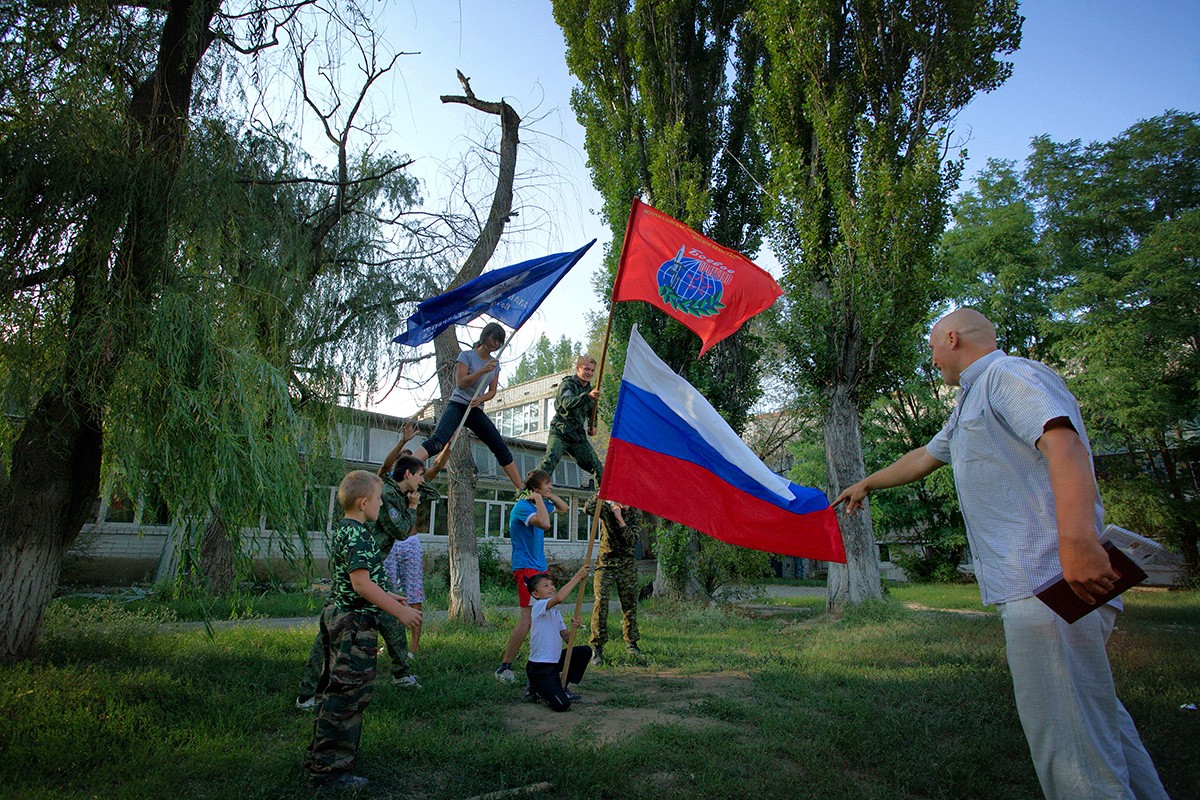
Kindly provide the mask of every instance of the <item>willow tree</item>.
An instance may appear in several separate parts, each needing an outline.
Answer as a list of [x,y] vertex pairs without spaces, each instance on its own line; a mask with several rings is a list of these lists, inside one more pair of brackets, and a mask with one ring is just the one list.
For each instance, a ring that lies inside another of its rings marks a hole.
[[[813,388],[822,402],[829,488],[832,495],[864,476],[859,412],[891,372],[910,372],[913,338],[920,336],[934,296],[933,253],[948,216],[948,200],[961,171],[961,159],[947,158],[948,130],[954,115],[978,92],[994,89],[1010,75],[1011,64],[997,58],[1018,48],[1022,21],[1013,0],[938,0],[921,4],[904,0],[760,0],[754,4],[756,25],[769,55],[761,76],[759,113],[771,153],[770,241],[784,268],[780,343],[787,349],[796,379]],[[830,566],[829,605],[834,609],[881,596],[876,548],[869,515],[841,517],[849,564]]]
[[232,60],[276,46],[280,29],[311,3],[278,4],[222,16],[218,1],[170,0],[150,8],[84,4],[51,16],[18,3],[0,4],[0,22],[8,38],[0,59],[0,158],[10,179],[0,189],[1,316],[7,329],[0,357],[6,414],[2,430],[12,449],[0,498],[0,613],[5,661],[29,656],[64,556],[95,507],[103,469],[125,472],[136,488],[155,486],[177,519],[201,519],[211,503],[236,531],[259,520],[301,519],[308,466],[330,451],[332,426],[299,417],[305,398],[320,397],[328,408],[343,390],[346,338],[337,335],[337,323],[364,310],[363,276],[385,278],[365,267],[378,262],[377,220],[413,200],[413,185],[401,177],[403,160],[364,151],[325,173],[284,142],[276,129],[252,133],[223,111],[222,79]]

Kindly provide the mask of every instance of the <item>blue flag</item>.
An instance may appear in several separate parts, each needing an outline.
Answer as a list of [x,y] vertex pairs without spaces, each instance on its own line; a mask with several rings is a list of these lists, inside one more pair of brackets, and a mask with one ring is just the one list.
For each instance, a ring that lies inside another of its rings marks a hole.
[[432,341],[437,334],[454,324],[468,321],[484,313],[516,330],[528,319],[563,276],[576,264],[594,243],[594,239],[575,252],[556,254],[534,259],[486,273],[457,288],[421,302],[407,321],[407,330],[392,340],[403,345],[415,346]]

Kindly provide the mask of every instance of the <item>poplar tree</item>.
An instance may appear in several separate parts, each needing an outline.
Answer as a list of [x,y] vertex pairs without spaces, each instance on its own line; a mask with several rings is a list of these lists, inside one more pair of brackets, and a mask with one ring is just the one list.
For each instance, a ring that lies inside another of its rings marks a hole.
[[[812,389],[822,405],[829,491],[832,496],[864,476],[860,413],[892,373],[912,372],[912,341],[921,336],[935,293],[933,253],[948,216],[948,201],[961,171],[961,158],[947,157],[948,130],[954,116],[976,93],[997,88],[1011,73],[1011,64],[997,57],[1019,47],[1021,20],[1013,0],[757,0],[754,18],[768,55],[760,76],[758,113],[763,122],[771,160],[769,241],[784,267],[777,339],[788,354],[794,378]],[[830,566],[828,601],[832,610],[881,596],[877,551],[869,514],[840,517],[849,564]]]
[[[603,200],[602,212],[613,238],[595,288],[606,304],[610,297],[632,200],[636,197],[726,246],[753,257],[761,245],[762,197],[753,177],[764,163],[763,149],[751,117],[753,74],[763,55],[760,42],[743,17],[747,2],[714,0],[666,3],[649,0],[554,0],[554,14],[567,42],[567,65],[580,84],[572,93],[572,105],[585,131],[589,170]],[[760,341],[745,327],[698,358],[700,343],[695,334],[648,303],[619,303],[614,310],[607,370],[620,374],[630,331],[635,323],[654,352],[709,399],[735,430],[741,431],[762,391],[756,371]],[[676,526],[670,529],[685,537],[690,564],[700,547],[722,548],[722,544]],[[608,413],[614,408],[616,381],[604,381],[603,407]],[[701,588],[689,579],[682,581],[695,594]]]

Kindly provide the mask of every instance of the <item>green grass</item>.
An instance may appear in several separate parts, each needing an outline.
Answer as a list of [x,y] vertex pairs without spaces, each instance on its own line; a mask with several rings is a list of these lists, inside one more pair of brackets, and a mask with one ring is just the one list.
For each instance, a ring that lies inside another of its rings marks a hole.
[[[53,601],[53,606],[76,609],[115,604],[130,612],[164,616],[180,622],[309,617],[317,617],[327,597],[328,585],[306,591],[294,587],[252,591],[237,595],[212,598],[195,596],[171,597],[169,593],[150,590],[143,593],[115,593],[109,597],[81,596],[68,594]],[[480,590],[484,606],[500,607],[518,605],[515,583],[502,586],[487,584]],[[433,578],[427,582],[425,609],[444,609],[448,608],[448,590],[444,580]]]
[[[491,611],[482,629],[441,622],[428,628],[417,668],[425,689],[401,692],[382,679],[367,714],[359,770],[374,781],[359,797],[460,798],[548,780],[556,788],[543,796],[590,798],[734,798],[1040,798],[1014,707],[999,621],[995,616],[937,613],[905,607],[961,609],[970,593],[928,586],[892,590],[892,600],[855,609],[838,621],[807,607],[765,618],[651,600],[639,614],[646,660],[638,664],[616,646],[609,668],[589,670],[581,687],[588,700],[563,716],[519,702],[519,687],[499,685],[490,674],[514,618]],[[314,633],[308,626],[280,630],[251,623],[217,631],[211,638],[200,632],[163,632],[164,613],[105,603],[74,609],[59,603],[48,615],[38,660],[0,669],[0,798],[311,798],[300,771],[312,718],[291,707],[296,679]],[[1200,712],[1180,711],[1200,687],[1200,594],[1133,591],[1110,647],[1118,687],[1173,797],[1200,797],[1193,750],[1200,735]],[[612,614],[610,637],[619,645],[619,614]]]

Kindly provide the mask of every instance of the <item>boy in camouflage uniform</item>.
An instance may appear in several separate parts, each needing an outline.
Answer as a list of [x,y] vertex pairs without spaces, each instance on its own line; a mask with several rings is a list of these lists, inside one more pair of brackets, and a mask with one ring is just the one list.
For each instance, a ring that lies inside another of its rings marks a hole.
[[579,467],[593,475],[597,486],[601,481],[602,465],[588,439],[596,430],[590,423],[590,417],[600,390],[592,387],[590,381],[596,370],[596,360],[584,354],[576,360],[576,374],[565,378],[560,384],[555,402],[555,414],[551,421],[545,456],[537,468],[552,476],[555,468],[565,453],[574,457]]
[[[603,501],[600,522],[601,533],[593,587],[594,599],[591,621],[592,664],[598,666],[603,663],[602,649],[607,640],[607,622],[610,586],[615,584],[623,615],[622,628],[627,650],[632,654],[642,655],[637,643],[640,637],[637,622],[637,565],[634,550],[637,539],[638,510],[612,501]],[[589,515],[595,514],[597,499],[593,496],[584,508]]]
[[[381,476],[383,482],[382,505],[378,517],[369,528],[383,560],[388,556],[394,542],[408,538],[414,528],[419,497],[435,502],[439,496],[436,490],[424,483],[424,465],[412,456],[392,457],[390,453],[381,469],[390,468],[389,473]],[[391,660],[393,684],[407,688],[421,688],[412,671],[406,656],[408,650],[405,629],[389,615],[379,617],[379,630]],[[303,710],[315,708],[318,681],[325,661],[325,647],[319,632],[312,645],[308,659],[304,667],[295,706]],[[380,585],[386,587],[390,584],[386,581]]]
[[382,610],[410,628],[421,621],[421,613],[406,606],[382,588],[385,576],[381,554],[367,526],[377,518],[382,502],[382,480],[368,471],[358,470],[346,475],[338,489],[338,498],[344,514],[330,540],[329,561],[332,578],[331,601],[323,608],[319,631],[325,650],[325,659],[317,687],[321,698],[305,769],[312,785],[335,789],[363,787],[369,781],[354,774],[363,713],[371,699],[376,669],[378,615]]

